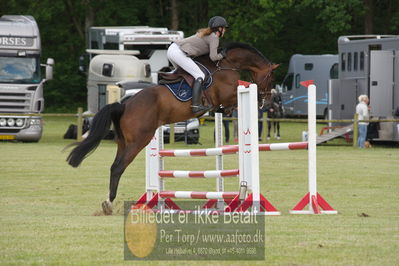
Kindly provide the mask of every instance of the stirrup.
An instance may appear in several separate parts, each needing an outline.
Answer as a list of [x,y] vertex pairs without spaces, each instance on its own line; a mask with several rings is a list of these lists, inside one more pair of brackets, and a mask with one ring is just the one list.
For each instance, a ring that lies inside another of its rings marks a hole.
[[194,113],[196,113],[209,110],[209,108],[205,106],[202,105],[194,106],[195,105],[191,106],[193,114]]

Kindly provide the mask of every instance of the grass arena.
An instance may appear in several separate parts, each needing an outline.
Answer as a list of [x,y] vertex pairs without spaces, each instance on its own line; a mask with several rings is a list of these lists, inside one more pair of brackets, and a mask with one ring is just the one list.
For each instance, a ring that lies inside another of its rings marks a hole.
[[[97,264],[118,265],[140,263],[136,261],[123,261],[123,201],[138,199],[145,189],[145,154],[143,150],[127,169],[120,181],[119,193],[115,203],[113,216],[99,216],[100,204],[108,194],[109,168],[115,156],[116,146],[112,141],[103,141],[99,148],[76,169],[70,167],[65,161],[67,153],[62,149],[73,141],[61,139],[69,124],[74,123],[76,119],[65,117],[45,117],[44,135],[40,143],[22,143],[0,142],[2,168],[0,176],[1,186],[1,239],[0,263],[4,265],[23,264],[71,264],[92,265]],[[291,215],[287,213],[307,191],[307,150],[259,153],[261,191],[283,215],[265,217],[266,240],[265,245],[265,261],[207,261],[206,263],[249,265],[257,264],[286,265],[399,265],[399,212],[397,208],[399,201],[399,149],[385,146],[374,146],[370,149],[354,149],[342,140],[335,140],[329,144],[317,147],[317,189],[339,213],[335,215]],[[214,189],[215,179],[172,179],[167,181],[166,186],[178,190],[208,191]],[[169,169],[202,170],[215,163],[214,157],[202,157],[193,162],[191,157],[167,161]],[[299,123],[282,123],[281,141],[272,140],[267,142],[292,142],[301,141],[301,134],[308,125]],[[188,148],[202,148],[213,147],[213,122],[207,121],[200,129],[200,144]],[[236,168],[238,157],[226,156],[223,163],[226,169]],[[237,179],[225,179],[225,191],[237,191]],[[166,149],[183,149],[188,147],[181,143],[164,145]],[[154,261],[150,264],[188,264],[183,261]],[[204,264],[190,260],[189,264]],[[325,125],[317,124],[318,131]]]

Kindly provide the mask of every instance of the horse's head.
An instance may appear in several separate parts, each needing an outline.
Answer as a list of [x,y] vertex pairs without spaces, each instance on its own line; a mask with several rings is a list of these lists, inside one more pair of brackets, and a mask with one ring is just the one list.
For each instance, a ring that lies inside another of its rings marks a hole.
[[269,61],[262,53],[255,48],[247,44],[241,43],[231,43],[226,46],[227,55],[227,59],[230,63],[234,67],[239,70],[249,70],[251,74],[251,82],[256,83],[258,87],[258,101],[261,105],[265,100],[270,98],[272,86],[272,83],[274,79],[274,75],[273,71],[280,65],[278,64],[274,64]]
[[278,64],[274,64],[270,63],[259,69],[255,69],[252,73],[253,73],[253,82],[257,84],[258,88],[258,102],[262,105],[265,101],[270,99],[272,87],[272,83],[274,79],[274,70],[280,65]]

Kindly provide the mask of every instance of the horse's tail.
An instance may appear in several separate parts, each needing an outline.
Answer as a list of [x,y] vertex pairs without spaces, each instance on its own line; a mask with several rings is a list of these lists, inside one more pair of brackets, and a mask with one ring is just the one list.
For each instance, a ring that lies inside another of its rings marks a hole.
[[114,126],[118,136],[122,137],[120,133],[119,120],[124,111],[124,104],[116,103],[105,105],[94,117],[90,129],[88,137],[81,142],[75,143],[71,145],[77,145],[71,152],[67,158],[68,163],[73,167],[78,167],[85,158],[92,152],[97,148],[101,141],[108,133],[112,122],[114,122]]

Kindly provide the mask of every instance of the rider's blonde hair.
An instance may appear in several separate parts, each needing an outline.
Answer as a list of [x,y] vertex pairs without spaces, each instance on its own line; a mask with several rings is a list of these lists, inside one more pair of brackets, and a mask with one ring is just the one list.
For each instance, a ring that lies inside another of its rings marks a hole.
[[210,35],[213,31],[212,28],[202,28],[197,31],[197,32],[199,35],[199,37],[202,37]]

